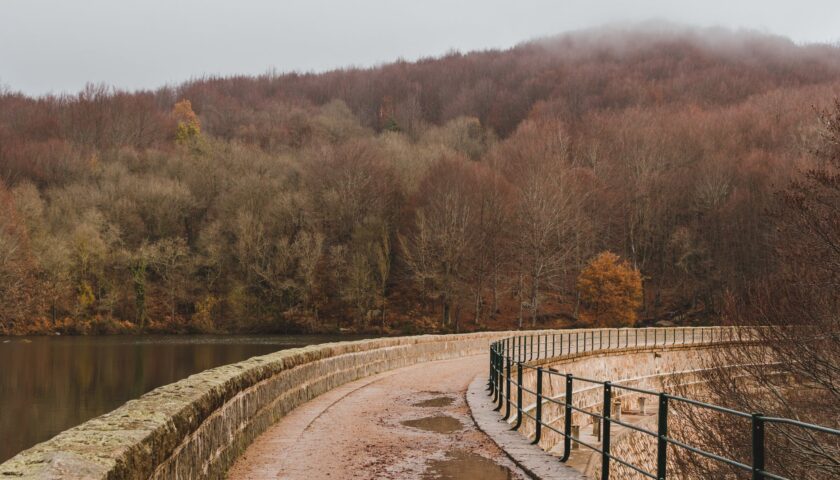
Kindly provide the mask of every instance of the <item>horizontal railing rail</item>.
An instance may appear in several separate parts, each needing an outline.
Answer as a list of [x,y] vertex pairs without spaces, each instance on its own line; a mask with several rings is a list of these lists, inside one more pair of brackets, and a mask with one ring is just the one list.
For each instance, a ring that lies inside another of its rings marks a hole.
[[[645,477],[660,480],[675,477],[668,470],[668,447],[680,448],[704,458],[750,474],[753,479],[790,480],[785,477],[767,470],[765,459],[765,427],[771,424],[781,424],[834,436],[840,441],[840,430],[790,419],[765,416],[760,413],[748,413],[660,391],[628,386],[606,380],[586,378],[544,367],[546,361],[590,353],[635,349],[757,342],[761,340],[760,330],[729,327],[696,327],[686,328],[598,329],[550,334],[522,335],[502,339],[491,344],[488,387],[497,411],[504,409],[503,420],[508,420],[515,412],[516,418],[513,430],[519,430],[525,417],[534,422],[533,444],[539,444],[544,427],[563,438],[563,453],[559,461],[566,462],[569,458],[573,443],[587,447],[601,456],[601,480],[609,480],[611,461],[622,465]],[[679,405],[686,405],[750,422],[751,462],[746,463],[711,452],[669,434],[669,410]],[[611,452],[611,425],[618,425],[654,439],[656,443],[655,472],[649,471]],[[656,432],[612,417],[613,397],[621,394],[614,389],[657,398]],[[603,390],[599,413],[573,404],[574,387],[582,382]],[[575,412],[590,417],[599,424],[600,447],[585,441],[580,434],[573,435],[572,418]],[[543,418],[543,403],[555,405],[563,409],[563,425],[562,430]],[[558,377],[565,386],[563,399],[544,394],[544,382]],[[523,392],[535,397],[534,403],[526,407],[523,403]],[[536,377],[533,385],[525,385],[523,371]]]

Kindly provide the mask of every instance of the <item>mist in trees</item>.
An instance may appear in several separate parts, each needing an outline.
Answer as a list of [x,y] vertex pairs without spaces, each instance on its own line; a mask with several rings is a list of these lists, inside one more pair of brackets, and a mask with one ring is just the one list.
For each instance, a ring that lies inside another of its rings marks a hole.
[[[514,48],[323,73],[199,79],[179,86],[131,93],[94,85],[75,95],[30,98],[8,91],[0,92],[0,333],[159,331],[441,331],[667,321],[705,323],[718,321],[730,298],[748,298],[760,283],[816,275],[776,247],[808,228],[824,232],[834,220],[814,188],[834,178],[818,169],[831,154],[810,155],[813,144],[827,152],[826,128],[811,105],[823,108],[840,93],[840,52],[835,46],[797,45],[778,37],[695,30],[665,34],[595,30],[527,43]],[[640,294],[632,287],[621,315],[589,294],[618,267],[638,277]],[[605,250],[619,257],[581,287],[581,273]],[[796,177],[783,202],[797,214],[776,217],[778,194]]]

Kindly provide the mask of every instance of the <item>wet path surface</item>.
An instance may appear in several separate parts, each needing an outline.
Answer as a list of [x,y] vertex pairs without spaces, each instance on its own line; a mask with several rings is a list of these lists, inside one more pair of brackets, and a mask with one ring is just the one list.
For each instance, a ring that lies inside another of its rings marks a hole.
[[512,464],[493,442],[475,427],[465,400],[465,393],[470,382],[487,367],[485,355],[460,359],[425,363],[388,372],[348,384],[326,393],[296,409],[267,431],[252,444],[229,472],[229,479],[436,479],[469,479],[492,480],[522,479],[528,478]]

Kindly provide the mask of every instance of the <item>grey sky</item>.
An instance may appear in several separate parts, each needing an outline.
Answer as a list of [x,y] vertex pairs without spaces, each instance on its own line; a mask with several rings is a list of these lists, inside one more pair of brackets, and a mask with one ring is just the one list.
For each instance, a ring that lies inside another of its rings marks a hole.
[[78,90],[87,82],[103,82],[126,89],[152,88],[206,74],[259,74],[273,68],[279,71],[320,71],[343,66],[368,66],[400,58],[410,59],[441,54],[453,49],[462,51],[511,46],[531,38],[609,23],[659,19],[701,26],[721,26],[753,29],[787,36],[798,42],[837,42],[840,38],[840,0],[552,0],[142,0],[0,0],[0,84],[32,95]]

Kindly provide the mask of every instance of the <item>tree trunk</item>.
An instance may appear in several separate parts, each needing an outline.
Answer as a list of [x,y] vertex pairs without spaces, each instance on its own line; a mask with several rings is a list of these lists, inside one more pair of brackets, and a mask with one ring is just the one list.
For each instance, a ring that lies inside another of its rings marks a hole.
[[536,327],[537,318],[538,312],[538,301],[539,281],[538,277],[535,276],[533,280],[531,296],[531,303],[532,323],[532,327]]
[[518,327],[521,331],[523,324],[523,310],[524,306],[523,297],[523,292],[524,288],[523,281],[523,276],[520,272],[518,286],[519,313],[518,314]]
[[494,266],[494,270],[492,282],[492,316],[495,317],[499,310],[498,299],[498,275],[497,270]]
[[171,317],[170,321],[173,322],[175,321],[176,304],[175,303],[175,289],[173,285],[171,288],[170,300],[171,298]]
[[481,308],[482,300],[481,296],[480,291],[475,294],[475,324],[480,326],[481,322]]
[[451,307],[449,299],[447,296],[444,296],[443,301],[442,327],[446,327],[449,323],[450,319],[450,313]]
[[386,325],[386,308],[387,302],[385,299],[384,294],[381,306],[381,327],[383,331],[383,333]]

